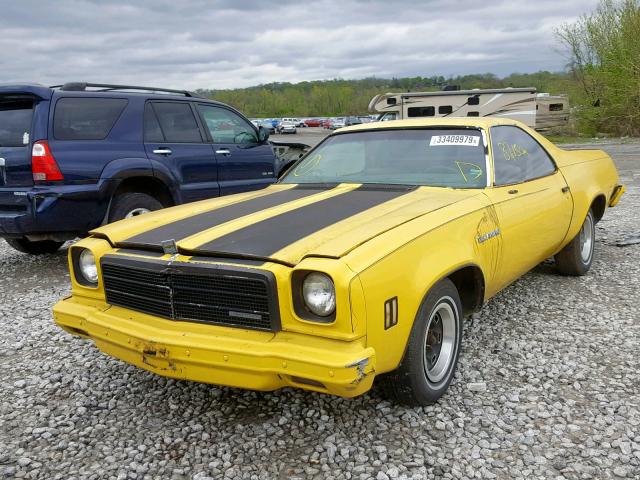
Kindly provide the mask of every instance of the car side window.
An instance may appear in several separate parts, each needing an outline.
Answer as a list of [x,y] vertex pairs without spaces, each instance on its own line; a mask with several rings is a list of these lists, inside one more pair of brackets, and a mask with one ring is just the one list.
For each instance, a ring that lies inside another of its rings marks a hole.
[[56,103],[53,126],[54,137],[59,140],[102,140],[106,138],[128,103],[127,99],[109,98],[88,98],[68,97],[59,99]]
[[144,119],[144,142],[164,142],[165,140],[156,115],[151,103],[147,103],[145,106]]
[[506,185],[523,182],[552,174],[555,170],[555,165],[549,156],[533,137],[518,127],[512,126],[497,126],[491,128],[491,141],[493,154],[495,177],[495,185]]
[[164,136],[166,142],[177,143],[202,143],[202,138],[195,117],[189,104],[185,102],[152,102],[153,109],[157,115],[157,120]]
[[213,143],[223,143],[246,144],[258,143],[257,133],[254,127],[242,117],[231,111],[217,106],[199,104],[198,108],[207,127],[210,133]]

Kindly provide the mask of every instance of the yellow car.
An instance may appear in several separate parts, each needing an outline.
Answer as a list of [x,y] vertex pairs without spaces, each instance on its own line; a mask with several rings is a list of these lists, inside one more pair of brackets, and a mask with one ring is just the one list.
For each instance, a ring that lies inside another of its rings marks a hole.
[[437,118],[367,124],[341,129],[329,136],[290,169],[278,183],[263,190],[199,202],[155,212],[99,228],[68,250],[73,293],[54,306],[55,322],[71,334],[91,339],[103,352],[157,374],[175,378],[259,390],[272,390],[287,386],[351,397],[367,392],[378,375],[388,393],[402,403],[426,405],[441,397],[451,382],[461,350],[463,317],[481,308],[484,302],[542,261],[554,255],[560,273],[580,276],[588,271],[593,259],[595,224],[624,191],[611,158],[599,150],[563,151],[526,126],[512,120]]

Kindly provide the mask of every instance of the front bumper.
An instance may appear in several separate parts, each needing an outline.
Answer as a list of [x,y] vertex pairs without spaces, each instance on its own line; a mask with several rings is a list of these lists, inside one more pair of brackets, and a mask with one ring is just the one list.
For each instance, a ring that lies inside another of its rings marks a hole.
[[371,389],[375,371],[375,352],[360,341],[347,342],[288,332],[264,332],[171,321],[90,300],[69,297],[54,305],[54,318],[56,323],[70,333],[93,340],[100,350],[123,361],[160,375],[173,378],[257,390],[268,391],[290,386],[352,398]]
[[625,191],[626,190],[624,185],[616,185],[613,190],[612,194],[609,201],[609,207],[615,207],[618,203],[620,199]]

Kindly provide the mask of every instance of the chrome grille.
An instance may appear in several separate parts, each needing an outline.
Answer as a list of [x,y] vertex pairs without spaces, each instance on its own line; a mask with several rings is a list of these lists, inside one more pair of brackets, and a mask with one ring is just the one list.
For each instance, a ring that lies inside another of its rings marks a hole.
[[279,320],[275,282],[272,273],[265,271],[204,264],[180,263],[169,264],[163,261],[140,261],[118,256],[104,256],[101,262],[102,274],[107,303],[173,320],[198,322],[243,328],[273,331],[279,329]]

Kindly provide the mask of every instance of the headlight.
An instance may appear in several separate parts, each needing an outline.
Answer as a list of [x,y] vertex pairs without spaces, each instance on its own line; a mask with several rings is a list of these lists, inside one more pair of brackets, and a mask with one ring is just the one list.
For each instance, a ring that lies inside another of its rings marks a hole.
[[334,283],[328,275],[322,273],[314,272],[308,274],[303,281],[302,290],[303,299],[308,309],[314,314],[323,317],[329,316],[335,311],[336,305],[336,299]]
[[98,281],[98,276],[97,267],[93,253],[87,249],[83,249],[79,257],[78,266],[81,274],[84,279],[91,284],[96,284]]

